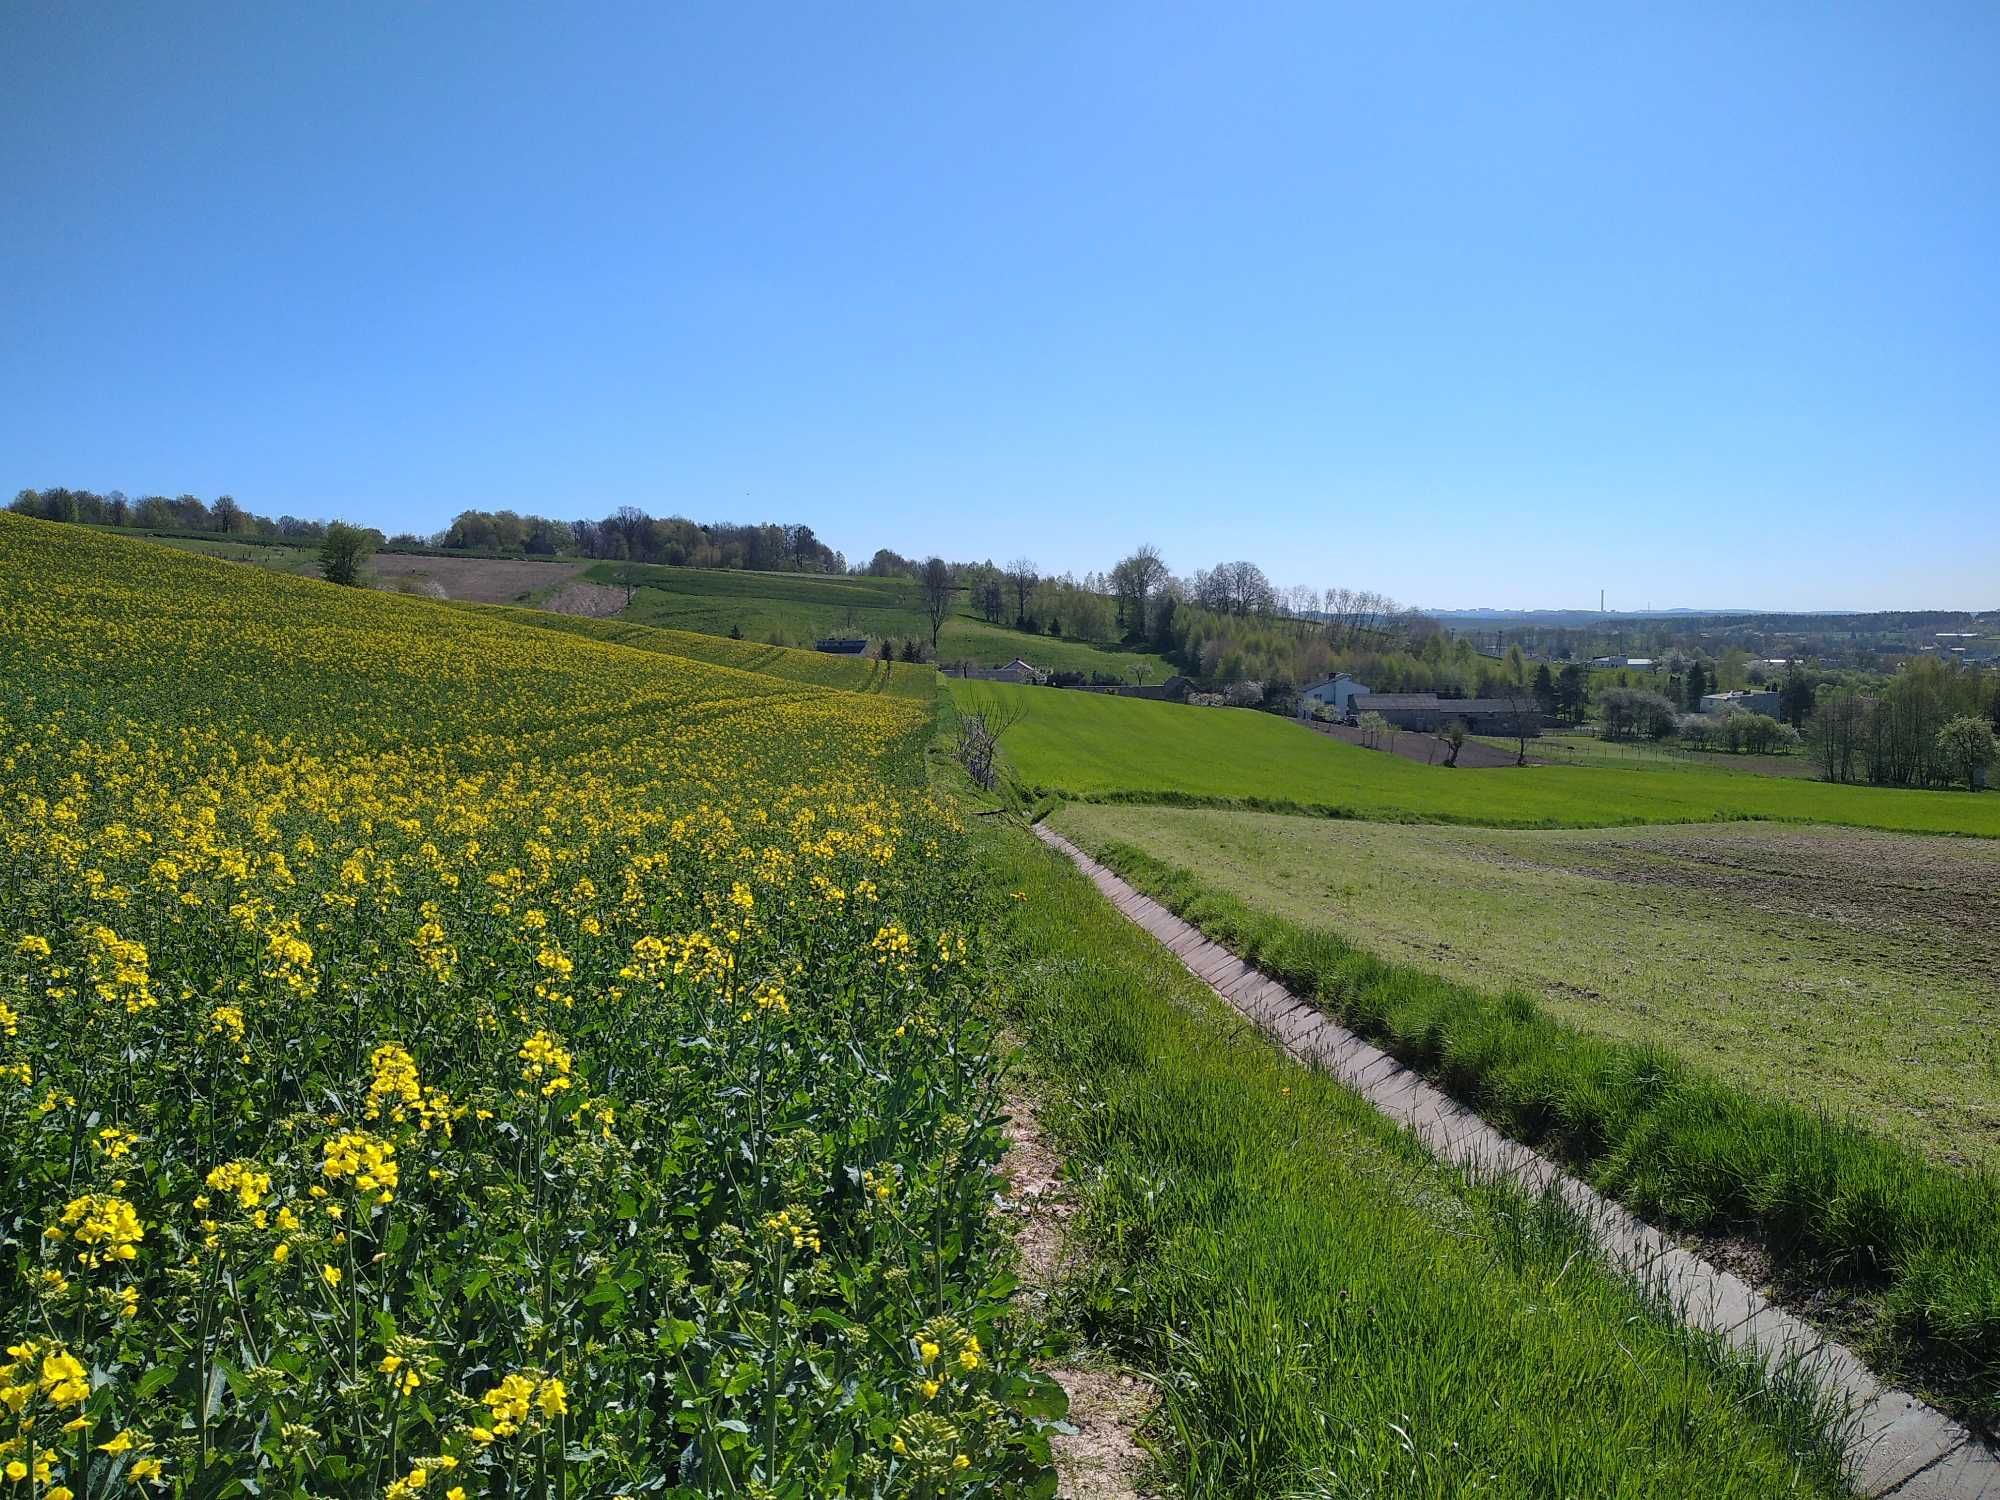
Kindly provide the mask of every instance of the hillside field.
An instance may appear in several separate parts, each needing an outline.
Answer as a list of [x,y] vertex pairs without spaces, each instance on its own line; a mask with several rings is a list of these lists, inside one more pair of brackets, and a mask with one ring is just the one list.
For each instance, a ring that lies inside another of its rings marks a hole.
[[0,1371],[0,1452],[39,1493],[327,1497],[787,1493],[865,1489],[894,1463],[958,1492],[1045,1495],[1052,1487],[1043,1419],[1063,1409],[1008,1317],[1008,1237],[990,1210],[1001,1146],[998,1051],[967,1001],[980,950],[956,810],[926,787],[927,700],[845,691],[516,624],[492,613],[292,577],[0,514],[0,723],[6,815],[0,829],[0,1291],[11,1355]]
[[[380,589],[454,601],[497,604],[537,602],[584,572],[587,564],[579,559],[502,558],[384,551],[374,554],[366,564],[364,581]],[[154,544],[304,578],[320,578],[319,553],[317,545],[280,545],[228,538],[160,534],[130,529],[101,528],[110,534],[131,536]]]
[[[900,578],[716,570],[599,562],[585,575],[596,582],[640,584],[624,617],[637,623],[723,636],[735,627],[749,641],[807,647],[821,637],[853,634],[919,641],[928,649],[929,628],[914,581]],[[1176,670],[1161,656],[992,625],[966,610],[962,596],[941,630],[937,655],[941,663],[969,660],[976,665],[1001,665],[1019,655],[1042,669],[1105,672],[1129,681],[1135,667],[1144,670],[1148,681],[1160,682]]]
[[1035,792],[1083,799],[1235,803],[1381,821],[1447,822],[1504,827],[1583,827],[1744,819],[1791,820],[1905,831],[2000,837],[2000,796],[1849,786],[1694,769],[1502,768],[1476,770],[1430,766],[1332,740],[1277,716],[1251,710],[1213,709],[1046,688],[956,681],[950,691],[961,706],[987,700],[1023,712],[1003,740],[1004,755],[1023,786]]
[[558,614],[542,610],[501,606],[485,612],[524,628],[557,632],[685,660],[724,666],[796,683],[859,693],[885,693],[928,701],[936,695],[939,674],[929,664],[888,662],[876,658],[839,655],[634,624],[621,619],[599,619]]
[[1991,960],[2000,943],[2000,843],[1797,825],[1735,824],[1578,831],[1512,831],[1353,822],[1203,809],[1071,804],[1054,814],[1054,826],[1093,851],[1123,842],[1277,917],[1338,932],[1369,951],[1489,990],[1531,993],[1551,1014],[1598,1034],[1666,1047],[1724,1077],[1774,1096],[1855,1115],[1939,1160],[2000,1165],[2000,982]]

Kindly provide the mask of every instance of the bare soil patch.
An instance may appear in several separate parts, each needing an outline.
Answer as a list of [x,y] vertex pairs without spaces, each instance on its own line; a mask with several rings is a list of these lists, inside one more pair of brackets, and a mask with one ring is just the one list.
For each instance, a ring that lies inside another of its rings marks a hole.
[[[1151,1386],[1134,1375],[1105,1367],[1077,1365],[1051,1368],[1047,1373],[1061,1385],[1069,1399],[1068,1423],[1076,1432],[1053,1435],[1052,1446],[1063,1500],[1137,1500],[1146,1493],[1137,1484],[1148,1457],[1135,1436],[1158,1400]],[[1017,1219],[1016,1237],[1030,1289],[1044,1299],[1079,1252],[1068,1233],[1075,1209],[1064,1180],[1061,1159],[1042,1138],[1033,1101],[1023,1094],[1009,1098],[1009,1150],[1001,1166],[1007,1185],[999,1208]]]
[[620,588],[578,580],[564,585],[545,601],[544,608],[554,613],[589,618],[612,618],[622,613],[626,603],[626,591]]
[[1008,1182],[1002,1209],[1017,1219],[1016,1239],[1030,1280],[1044,1289],[1057,1280],[1065,1263],[1066,1226],[1076,1211],[1063,1182],[1061,1159],[1043,1142],[1033,1101],[1022,1094],[1009,1099],[1010,1122],[1007,1128],[1010,1146],[1001,1168]]
[[[1767,924],[1804,917],[1908,945],[1898,961],[1984,983],[1993,979],[1992,953],[2000,947],[2000,851],[1985,842],[1816,827],[1688,825],[1677,828],[1529,836],[1507,854],[1487,850],[1504,863],[1559,868],[1632,886],[1677,889],[1735,901]],[[1525,860],[1515,850],[1535,848]]]
[[1070,1399],[1069,1424],[1077,1429],[1074,1435],[1056,1434],[1052,1443],[1063,1500],[1135,1500],[1144,1493],[1137,1481],[1146,1464],[1146,1455],[1134,1436],[1157,1402],[1152,1388],[1133,1376],[1103,1369],[1061,1367],[1048,1372],[1062,1385]]
[[451,600],[495,604],[520,602],[536,592],[559,585],[579,574],[588,563],[576,560],[551,561],[446,557],[379,552],[371,561],[372,575],[386,586],[394,587],[400,579],[411,578],[433,582],[444,591],[442,596]]

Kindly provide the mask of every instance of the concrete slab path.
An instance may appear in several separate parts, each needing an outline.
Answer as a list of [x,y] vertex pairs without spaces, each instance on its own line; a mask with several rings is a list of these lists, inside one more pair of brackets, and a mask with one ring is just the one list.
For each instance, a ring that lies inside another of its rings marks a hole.
[[2000,1456],[1963,1426],[1910,1394],[1881,1384],[1851,1352],[1769,1301],[1743,1280],[1685,1250],[1531,1149],[1499,1133],[1463,1105],[1221,946],[1045,825],[1034,827],[1038,838],[1073,861],[1118,909],[1168,948],[1187,969],[1301,1062],[1329,1073],[1415,1133],[1441,1161],[1511,1177],[1533,1191],[1550,1185],[1587,1218],[1609,1260],[1673,1298],[1690,1324],[1715,1332],[1774,1370],[1793,1363],[1848,1401],[1857,1418],[1849,1455],[1857,1494],[1901,1500],[2000,1500]]

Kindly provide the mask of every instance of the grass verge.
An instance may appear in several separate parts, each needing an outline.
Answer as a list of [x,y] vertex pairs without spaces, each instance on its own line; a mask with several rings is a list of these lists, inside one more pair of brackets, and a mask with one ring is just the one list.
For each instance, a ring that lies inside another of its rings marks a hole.
[[1443,1169],[1347,1090],[1284,1059],[1102,900],[1079,874],[1011,824],[990,823],[974,838],[999,907],[991,916],[1008,1001],[1043,1095],[1041,1122],[1066,1149],[1085,1204],[1079,1229],[1095,1252],[1078,1296],[1090,1336],[1161,1374],[1160,1448],[1182,1493],[1193,1495],[1775,1496],[1843,1494],[1836,1413],[1795,1379],[1774,1382],[1712,1337],[1693,1333],[1601,1264],[1584,1228],[1563,1206]]
[[1496,996],[1359,950],[1336,934],[1269,915],[1128,844],[1112,841],[1090,850],[1128,881],[1467,1102],[1498,1127],[1587,1171],[1597,1186],[1652,1222],[1708,1233],[1756,1232],[1775,1256],[1781,1287],[1805,1295],[1884,1371],[1926,1392],[1936,1404],[1985,1425],[2000,1417],[2000,1181],[1989,1172],[1948,1170],[1839,1118],[1733,1087],[1657,1047],[1607,1040],[1552,1018],[1525,995]]

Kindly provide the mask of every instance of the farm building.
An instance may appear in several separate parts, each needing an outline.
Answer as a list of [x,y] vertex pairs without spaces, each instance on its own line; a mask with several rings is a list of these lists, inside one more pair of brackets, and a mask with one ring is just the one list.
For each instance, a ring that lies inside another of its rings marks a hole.
[[1074,690],[1092,692],[1110,696],[1122,696],[1159,701],[1182,702],[1187,700],[1192,683],[1186,676],[1177,674],[1158,684],[1148,685],[1122,684],[1077,684]]
[[1395,728],[1435,732],[1455,721],[1463,722],[1470,733],[1512,735],[1524,729],[1529,736],[1539,736],[1542,717],[1531,699],[1446,699],[1432,693],[1384,694],[1370,693],[1355,696],[1351,704],[1356,713],[1377,713]]
[[1150,685],[1121,685],[1112,691],[1119,696],[1165,701],[1180,702],[1185,700],[1192,685],[1191,680],[1185,676],[1177,674],[1158,684]]
[[1775,717],[1779,715],[1781,695],[1774,691],[1737,691],[1704,694],[1700,701],[1700,711],[1707,715],[1718,715],[1728,712],[1740,711],[1757,713]]
[[1042,683],[1047,679],[1047,673],[1018,657],[1001,667],[995,668],[981,668],[962,663],[956,669],[954,675],[971,680],[995,681],[1022,684]]
[[861,655],[865,653],[869,644],[867,638],[823,638],[816,641],[816,649],[821,652],[832,654]]
[[1369,693],[1369,688],[1346,673],[1341,673],[1305,689],[1300,693],[1298,711],[1301,717],[1309,717],[1315,707],[1324,707],[1337,716],[1345,716],[1354,697]]

